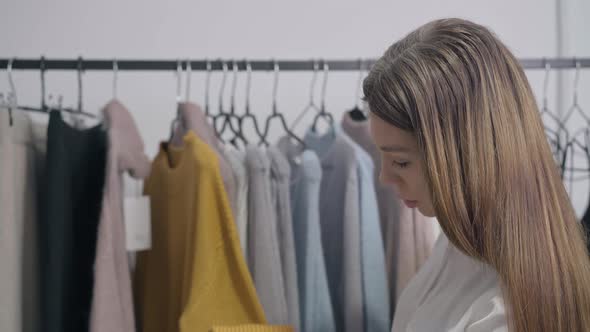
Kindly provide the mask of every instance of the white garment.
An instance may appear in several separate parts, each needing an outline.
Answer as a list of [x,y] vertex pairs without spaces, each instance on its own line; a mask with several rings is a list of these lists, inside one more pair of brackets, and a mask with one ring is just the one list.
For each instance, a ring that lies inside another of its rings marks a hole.
[[245,152],[236,149],[227,145],[223,151],[225,158],[228,162],[234,174],[236,190],[236,199],[234,212],[242,250],[245,258],[248,258],[247,249],[248,203],[248,176],[245,164]]
[[504,301],[501,293],[499,277],[492,267],[468,257],[451,244],[445,234],[441,234],[438,239],[430,257],[402,293],[398,303],[393,325],[392,332],[431,332],[435,331],[462,332],[508,332]]
[[33,123],[28,114],[20,110],[13,110],[11,118],[7,109],[0,107],[0,274],[0,332],[29,332],[38,330],[39,302],[39,266],[37,240],[38,230],[37,219],[39,211],[38,201],[37,181],[41,179],[38,173],[40,164],[44,158],[44,152],[37,149],[37,144],[46,137],[46,131],[40,130]]

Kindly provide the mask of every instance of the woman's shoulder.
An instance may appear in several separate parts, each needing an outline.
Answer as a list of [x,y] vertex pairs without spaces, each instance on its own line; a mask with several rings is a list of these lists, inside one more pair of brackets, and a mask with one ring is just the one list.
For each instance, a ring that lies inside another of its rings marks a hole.
[[441,330],[443,326],[445,331],[506,331],[506,313],[499,278],[494,269],[465,255],[452,245],[442,233],[430,257],[400,296],[396,310],[393,332]]

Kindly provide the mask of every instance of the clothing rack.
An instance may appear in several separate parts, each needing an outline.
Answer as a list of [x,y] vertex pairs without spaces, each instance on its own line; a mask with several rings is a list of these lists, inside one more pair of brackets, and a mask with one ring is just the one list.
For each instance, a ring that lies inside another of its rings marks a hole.
[[[375,63],[376,59],[338,60],[328,60],[322,59],[312,60],[240,60],[228,59],[204,60],[151,60],[129,59],[122,60],[114,59],[84,59],[80,57],[76,59],[46,59],[42,58],[37,59],[27,58],[0,58],[0,70],[7,70],[12,61],[12,69],[25,70],[81,70],[85,71],[92,70],[114,70],[137,71],[171,71],[181,69],[185,70],[189,61],[192,70],[199,71],[233,69],[233,63],[237,65],[237,70],[246,70],[249,63],[252,71],[270,71],[274,69],[276,63],[281,71],[312,71],[316,69],[323,69],[325,63],[330,71],[355,71],[367,69]],[[525,58],[519,60],[525,69],[561,69],[590,68],[590,57],[564,57],[560,58]]]

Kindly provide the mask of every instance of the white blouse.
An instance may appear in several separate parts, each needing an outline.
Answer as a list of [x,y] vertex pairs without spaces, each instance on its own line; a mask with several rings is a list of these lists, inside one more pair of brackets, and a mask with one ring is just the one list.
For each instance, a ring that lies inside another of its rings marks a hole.
[[474,332],[508,332],[505,308],[497,273],[490,266],[475,260],[459,251],[448,239],[445,234],[441,233],[431,255],[417,274],[410,282],[400,296],[396,309],[392,332],[427,332],[442,331],[457,332],[461,331]]

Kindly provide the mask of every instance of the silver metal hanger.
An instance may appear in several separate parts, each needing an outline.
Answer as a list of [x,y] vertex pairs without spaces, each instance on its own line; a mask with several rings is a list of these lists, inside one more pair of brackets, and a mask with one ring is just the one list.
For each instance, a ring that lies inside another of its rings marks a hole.
[[319,64],[317,60],[314,60],[313,67],[313,73],[311,82],[310,87],[309,98],[309,102],[303,110],[299,114],[296,118],[291,125],[290,130],[294,130],[296,126],[302,119],[306,113],[310,110],[315,110],[317,114],[321,112],[321,108],[317,106],[314,99],[315,85],[317,80],[317,76],[319,68]]
[[332,129],[334,125],[334,121],[333,117],[330,113],[326,111],[326,104],[325,104],[327,85],[328,81],[329,69],[328,63],[324,60],[324,67],[323,65],[324,73],[324,78],[322,88],[322,97],[321,101],[320,112],[316,114],[316,115],[313,121],[312,128],[313,131],[317,131],[317,124],[320,119],[324,119]]
[[171,142],[175,131],[181,120],[180,110],[179,107],[182,100],[181,86],[182,74],[182,65],[180,60],[177,60],[177,67],[175,72],[176,82],[176,95],[175,99],[177,104],[176,111],[170,126],[170,132],[168,142]]
[[581,108],[578,102],[578,90],[580,71],[580,60],[575,60],[575,71],[573,87],[573,103],[563,120],[566,123],[574,112],[578,113],[586,122],[588,124],[590,124],[590,119]]
[[268,138],[270,127],[271,121],[274,119],[279,119],[283,129],[288,136],[292,138],[296,141],[304,148],[305,144],[303,140],[293,133],[289,128],[282,113],[278,111],[277,100],[279,77],[280,69],[277,61],[273,59],[274,65],[274,79],[272,101],[272,114],[267,117],[265,125],[265,129],[262,137],[260,143],[267,146],[269,145]]
[[238,135],[243,141],[246,145],[249,143],[244,134],[243,133],[244,124],[244,120],[248,119],[252,120],[253,125],[260,142],[263,138],[263,135],[258,124],[257,117],[251,114],[250,110],[250,102],[251,80],[252,68],[251,64],[249,60],[243,60],[246,64],[247,77],[246,92],[246,98],[245,113],[237,116],[238,122]]
[[210,82],[212,71],[212,67],[211,63],[209,59],[206,59],[206,72],[205,93],[205,112],[206,118],[210,120],[211,122],[213,121],[213,117],[211,113],[210,112],[210,100],[209,96],[210,92]]
[[113,92],[112,90],[113,98],[115,101],[118,97],[117,93],[118,91],[118,63],[116,59],[114,59],[113,62],[113,81],[112,86]]
[[13,78],[12,73],[12,69],[15,58],[8,59],[7,68],[7,75],[9,86],[9,93],[7,94],[6,101],[8,109],[9,117],[9,125],[12,126],[13,124],[13,108],[17,107],[18,104],[17,99],[16,89]]

